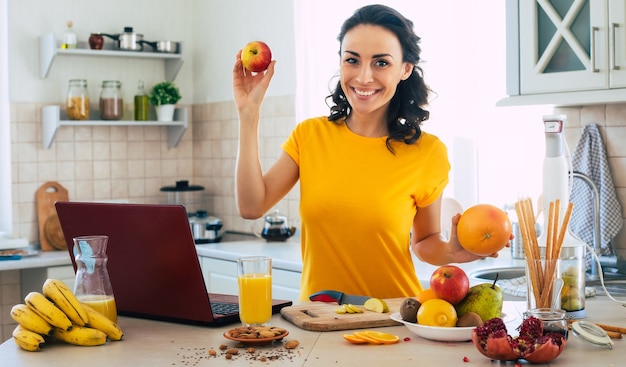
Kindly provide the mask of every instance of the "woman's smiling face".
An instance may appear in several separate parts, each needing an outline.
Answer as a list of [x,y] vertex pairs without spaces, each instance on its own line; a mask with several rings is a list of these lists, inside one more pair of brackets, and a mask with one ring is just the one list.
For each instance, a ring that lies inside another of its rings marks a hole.
[[408,78],[413,69],[413,65],[403,62],[403,56],[400,42],[394,33],[380,26],[364,24],[353,28],[345,34],[341,47],[341,60],[340,64],[341,86],[350,104],[353,113],[358,114],[386,111],[388,104],[395,93],[399,82]]

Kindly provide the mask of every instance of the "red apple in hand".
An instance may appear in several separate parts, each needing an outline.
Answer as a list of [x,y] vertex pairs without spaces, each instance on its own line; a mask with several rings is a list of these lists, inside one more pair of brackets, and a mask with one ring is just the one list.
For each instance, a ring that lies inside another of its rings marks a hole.
[[272,54],[270,49],[268,45],[261,41],[254,41],[247,44],[242,50],[241,58],[243,66],[248,70],[254,72],[261,72],[266,70],[270,63],[272,59]]
[[452,265],[444,265],[436,269],[431,276],[430,281],[430,287],[438,298],[445,300],[454,305],[458,303],[465,298],[469,290],[469,279],[465,272],[459,267]]

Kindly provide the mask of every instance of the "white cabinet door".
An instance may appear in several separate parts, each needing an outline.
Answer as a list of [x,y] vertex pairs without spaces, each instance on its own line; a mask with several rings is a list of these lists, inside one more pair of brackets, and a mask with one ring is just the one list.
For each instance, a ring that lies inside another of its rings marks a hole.
[[205,257],[200,257],[200,262],[205,283],[208,292],[212,293],[216,293],[237,295],[238,293],[237,270],[236,263],[232,261],[228,261]]
[[609,56],[610,84],[610,88],[622,88],[626,87],[626,1],[622,0],[609,0],[609,20],[608,24],[609,38]]
[[521,0],[519,4],[520,88],[522,94],[609,89],[608,51],[609,35],[607,16],[607,0],[575,0],[571,1],[549,0]]
[[35,291],[42,292],[42,287],[46,279],[57,279],[61,280],[72,290],[74,289],[75,279],[74,269],[72,265],[62,265],[58,266],[53,266],[45,268],[29,268],[20,270],[21,296],[22,300],[30,291]]
[[300,291],[301,273],[279,269],[272,269],[272,297],[276,299],[298,300],[300,295]]
[[61,280],[72,290],[74,289],[75,281],[75,274],[74,269],[72,265],[65,266],[57,266],[48,268],[48,279],[57,279]]

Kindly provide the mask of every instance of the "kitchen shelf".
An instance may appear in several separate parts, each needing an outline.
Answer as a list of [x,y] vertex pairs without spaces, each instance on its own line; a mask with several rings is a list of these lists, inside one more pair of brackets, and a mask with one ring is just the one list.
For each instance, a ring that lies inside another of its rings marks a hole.
[[[65,110],[61,110],[59,106],[52,105],[42,107],[42,141],[44,149],[50,149],[55,137],[57,130],[62,126],[166,126],[168,133],[168,145],[172,148],[177,147],[188,127],[188,112],[186,108],[176,108],[174,114],[174,121],[145,121],[123,120],[68,120],[67,115]],[[92,111],[92,114],[97,114],[97,111]]]
[[176,77],[181,68],[184,61],[182,52],[184,44],[180,43],[178,53],[166,53],[146,51],[131,51],[117,50],[110,48],[112,44],[105,44],[105,48],[98,50],[90,49],[88,45],[84,42],[79,42],[78,48],[72,49],[66,49],[60,48],[53,33],[49,33],[41,36],[39,41],[40,53],[40,76],[42,79],[47,77],[54,60],[58,56],[79,56],[102,57],[135,58],[152,59],[163,60],[165,67],[165,79],[172,82]]

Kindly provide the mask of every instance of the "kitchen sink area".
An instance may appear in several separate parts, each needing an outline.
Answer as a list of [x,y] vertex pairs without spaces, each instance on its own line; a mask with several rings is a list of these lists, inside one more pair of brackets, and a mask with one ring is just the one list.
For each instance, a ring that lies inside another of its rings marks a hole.
[[492,268],[478,269],[470,272],[468,275],[468,278],[486,282],[495,280],[497,275],[499,280],[519,278],[525,275],[525,268],[521,267],[504,267],[500,268]]

